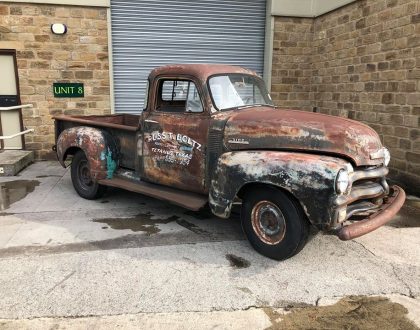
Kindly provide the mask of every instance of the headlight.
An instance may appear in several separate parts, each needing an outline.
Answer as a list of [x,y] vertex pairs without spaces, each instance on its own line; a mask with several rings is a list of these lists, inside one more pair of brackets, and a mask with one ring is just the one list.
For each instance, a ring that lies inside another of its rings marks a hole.
[[346,192],[349,187],[350,183],[350,179],[347,170],[343,169],[341,169],[338,174],[336,180],[336,192],[340,194],[342,194]]
[[389,165],[391,158],[391,156],[389,150],[386,148],[384,148],[384,165],[387,166]]

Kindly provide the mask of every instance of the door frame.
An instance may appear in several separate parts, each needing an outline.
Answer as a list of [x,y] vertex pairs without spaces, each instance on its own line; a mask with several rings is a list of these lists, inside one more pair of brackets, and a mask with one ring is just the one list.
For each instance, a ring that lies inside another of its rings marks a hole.
[[[17,60],[17,53],[15,49],[0,49],[0,55],[8,55],[12,56],[14,64],[15,79],[16,85],[16,90],[17,104],[15,105],[21,105],[20,89],[19,78]],[[22,111],[21,112],[21,108],[19,111],[20,129],[22,132],[24,129]],[[24,135],[21,136],[22,146],[22,150],[26,149],[25,148],[25,142]],[[0,149],[3,150],[4,148],[4,140],[0,140]],[[3,135],[2,128],[1,115],[0,118],[0,135]]]

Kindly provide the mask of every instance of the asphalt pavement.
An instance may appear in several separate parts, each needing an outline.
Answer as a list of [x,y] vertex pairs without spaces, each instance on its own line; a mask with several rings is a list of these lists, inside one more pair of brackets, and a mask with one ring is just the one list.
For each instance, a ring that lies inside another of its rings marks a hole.
[[230,321],[236,314],[246,324],[261,328],[269,326],[271,321],[265,316],[257,317],[260,308],[281,308],[295,306],[316,305],[321,301],[348,296],[376,296],[391,295],[409,300],[418,307],[420,287],[420,201],[412,196],[401,213],[389,224],[368,235],[346,243],[333,236],[313,231],[305,248],[293,258],[280,262],[268,259],[255,252],[243,236],[238,215],[229,220],[221,220],[206,212],[195,213],[167,203],[138,194],[112,189],[100,200],[90,201],[80,198],[72,187],[69,170],[63,169],[55,162],[38,162],[23,171],[19,176],[0,179],[0,320],[18,319],[108,317],[116,318],[131,314],[131,321],[143,315],[166,315],[175,322],[186,321],[186,314],[192,318],[213,313],[210,319],[222,321],[224,314]]

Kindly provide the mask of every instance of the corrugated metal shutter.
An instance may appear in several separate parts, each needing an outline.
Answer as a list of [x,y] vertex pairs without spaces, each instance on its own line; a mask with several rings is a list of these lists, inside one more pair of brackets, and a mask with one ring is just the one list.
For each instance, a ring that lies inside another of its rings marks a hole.
[[266,6],[266,0],[196,0],[192,1],[180,0],[135,0],[131,1],[111,0],[112,33],[113,53],[115,110],[119,113],[137,113],[142,110],[147,76],[153,68],[163,65],[178,63],[219,63],[239,65],[263,73]]

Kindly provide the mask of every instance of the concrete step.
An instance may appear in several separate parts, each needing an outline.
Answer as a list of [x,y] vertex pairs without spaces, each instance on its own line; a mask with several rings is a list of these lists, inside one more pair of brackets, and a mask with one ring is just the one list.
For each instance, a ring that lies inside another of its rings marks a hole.
[[34,161],[34,151],[16,150],[0,150],[0,177],[5,176],[14,176]]

